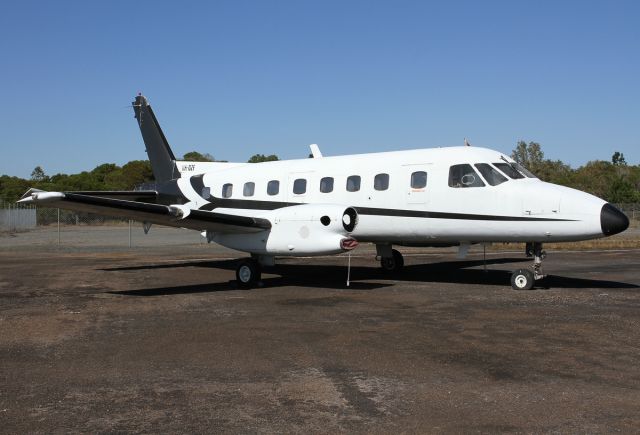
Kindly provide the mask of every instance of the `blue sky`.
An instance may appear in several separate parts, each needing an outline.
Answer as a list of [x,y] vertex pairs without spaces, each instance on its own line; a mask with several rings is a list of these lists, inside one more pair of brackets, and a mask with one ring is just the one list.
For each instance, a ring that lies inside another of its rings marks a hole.
[[147,156],[129,104],[139,90],[148,97],[177,156],[192,150],[209,153],[219,159],[245,161],[254,153],[276,154],[282,158],[307,157],[309,143],[317,143],[326,155],[453,145],[461,145],[465,136],[474,144],[510,153],[518,140],[541,142],[546,158],[560,159],[576,167],[594,159],[608,160],[615,150],[623,152],[629,163],[640,164],[640,2],[634,1],[279,1],[171,2],[147,1],[53,2],[3,1],[0,16],[0,173],[26,177],[40,164],[47,174],[80,172],[106,162],[121,164]]

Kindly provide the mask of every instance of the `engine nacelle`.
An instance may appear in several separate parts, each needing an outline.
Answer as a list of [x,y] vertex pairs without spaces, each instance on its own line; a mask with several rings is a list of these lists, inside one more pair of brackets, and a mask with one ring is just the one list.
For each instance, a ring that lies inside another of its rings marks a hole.
[[279,255],[322,255],[339,253],[353,249],[357,246],[357,241],[348,235],[356,228],[358,216],[354,208],[334,205],[326,205],[306,204],[274,210],[272,216],[266,217],[273,223],[266,246],[267,251]]
[[228,247],[254,253],[284,256],[308,256],[334,254],[351,250],[357,247],[358,241],[349,235],[356,227],[358,223],[358,215],[354,208],[334,205],[308,204],[302,204],[274,210],[259,216],[268,219],[272,225],[270,230],[258,233],[248,234],[218,234],[213,238],[216,242]]

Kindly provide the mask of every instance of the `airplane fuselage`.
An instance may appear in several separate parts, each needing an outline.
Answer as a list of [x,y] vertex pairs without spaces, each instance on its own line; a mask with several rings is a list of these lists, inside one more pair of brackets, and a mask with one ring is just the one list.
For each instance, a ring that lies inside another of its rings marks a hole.
[[[511,160],[498,151],[474,147],[440,148],[377,153],[246,164],[212,163],[211,171],[192,175],[194,171],[207,169],[207,163],[184,167],[178,184],[188,207],[225,213],[269,218],[275,210],[297,204],[334,205],[354,208],[358,214],[358,223],[351,235],[361,242],[426,245],[467,242],[542,242],[584,240],[603,236],[601,216],[605,201],[587,193],[548,183],[521,173],[516,174]],[[264,248],[251,249],[246,243],[220,236],[213,240],[228,246],[259,253]],[[298,231],[306,225],[301,219]]]

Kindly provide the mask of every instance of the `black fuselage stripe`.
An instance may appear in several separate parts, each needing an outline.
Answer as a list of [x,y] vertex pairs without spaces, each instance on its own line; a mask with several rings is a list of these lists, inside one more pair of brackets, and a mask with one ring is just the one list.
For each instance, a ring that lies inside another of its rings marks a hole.
[[202,196],[204,185],[203,178],[204,174],[194,176],[190,177],[190,183],[196,193],[200,196]]
[[467,220],[500,221],[573,221],[568,219],[546,218],[541,218],[522,216],[510,216],[488,215],[456,213],[395,209],[369,208],[364,208],[354,207],[359,214],[363,215],[386,216],[423,218],[440,219]]
[[[405,217],[438,219],[461,220],[498,221],[542,221],[551,222],[574,221],[570,219],[544,218],[521,216],[509,216],[489,215],[458,213],[440,212],[413,210],[360,207],[353,207],[360,215],[398,217]],[[227,208],[251,210],[273,210],[285,207],[298,205],[302,205],[305,203],[275,202],[277,201],[260,201],[218,198],[212,197],[211,202],[199,208],[202,210],[206,210],[210,211],[219,208]]]
[[220,207],[225,208],[245,209],[252,210],[273,210],[285,207],[297,205],[301,205],[303,203],[276,202],[272,201],[258,201],[230,199],[225,199],[210,197],[211,202],[199,208],[202,210],[213,210]]

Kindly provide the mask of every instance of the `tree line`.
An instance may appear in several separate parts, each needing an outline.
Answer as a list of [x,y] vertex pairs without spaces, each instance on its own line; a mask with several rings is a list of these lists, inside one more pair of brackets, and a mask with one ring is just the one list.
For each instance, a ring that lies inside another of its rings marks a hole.
[[[59,173],[51,176],[47,175],[41,165],[34,168],[29,179],[5,175],[0,175],[0,200],[7,202],[13,202],[17,200],[31,187],[48,191],[132,190],[138,185],[155,181],[149,160],[133,160],[121,166],[111,163],[102,164],[90,171],[85,171],[75,174],[65,174]],[[209,162],[216,161],[213,155],[192,151],[185,154],[180,160]],[[278,160],[276,155],[255,154],[249,159],[249,163]]]
[[[623,154],[616,151],[608,161],[601,160],[593,161],[575,169],[559,160],[546,159],[539,143],[519,141],[512,153],[511,157],[534,173],[542,180],[586,191],[613,203],[640,203],[640,165],[628,165]],[[90,171],[85,171],[75,174],[57,174],[50,176],[39,166],[34,169],[29,179],[4,175],[0,176],[0,199],[9,202],[15,201],[31,187],[51,191],[106,190],[131,190],[140,184],[153,182],[153,175],[149,160],[133,160],[121,166],[111,163],[102,164]],[[193,151],[184,155],[182,160],[191,161],[216,161],[213,156]],[[255,154],[249,159],[249,163],[279,160],[276,155]]]
[[609,161],[598,160],[589,162],[574,170],[568,165],[559,160],[546,159],[539,143],[519,141],[511,154],[512,158],[538,176],[541,180],[570,187],[591,193],[612,203],[640,203],[640,165],[628,165],[623,154],[616,151]]

